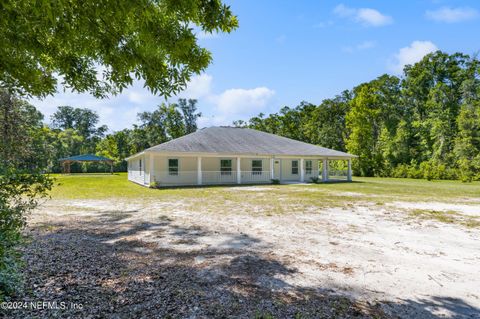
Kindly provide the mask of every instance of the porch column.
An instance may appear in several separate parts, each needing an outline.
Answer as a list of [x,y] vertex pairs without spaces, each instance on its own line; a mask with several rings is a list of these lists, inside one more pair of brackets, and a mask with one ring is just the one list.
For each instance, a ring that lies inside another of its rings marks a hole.
[[351,163],[351,159],[348,159],[348,164],[347,179],[348,181],[352,181],[352,174]]
[[241,159],[242,158],[238,157],[236,159],[236,163],[237,179],[237,184],[241,184]]
[[150,154],[149,157],[149,182],[150,184],[155,182],[154,177],[154,158],[153,154]]
[[322,181],[324,182],[328,181],[328,161],[327,159],[323,159],[322,176]]
[[300,182],[304,182],[304,160],[302,157],[300,160]]
[[270,167],[271,175],[271,179],[275,179],[274,172],[274,160],[273,156],[270,160]]
[[202,157],[197,157],[197,183],[198,185],[202,185]]

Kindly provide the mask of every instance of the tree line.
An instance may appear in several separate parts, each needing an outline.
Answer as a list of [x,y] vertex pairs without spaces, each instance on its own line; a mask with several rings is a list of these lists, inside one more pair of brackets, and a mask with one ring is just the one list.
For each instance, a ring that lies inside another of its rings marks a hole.
[[480,62],[477,58],[461,53],[449,54],[439,51],[426,56],[418,63],[406,66],[401,77],[385,74],[369,82],[361,84],[317,105],[302,101],[296,108],[284,107],[277,113],[268,115],[260,114],[246,121],[235,121],[234,126],[247,127],[351,153],[359,156],[353,163],[354,174],[360,176],[404,177],[432,179],[460,179],[464,181],[480,180]]
[[[59,173],[62,169],[59,163],[60,158],[83,154],[95,154],[105,156],[114,160],[115,171],[126,171],[126,157],[150,147],[193,132],[197,130],[197,120],[201,115],[197,110],[197,100],[191,99],[179,99],[177,103],[161,103],[154,111],[138,113],[138,123],[129,128],[108,134],[108,126],[99,124],[99,115],[94,111],[87,108],[77,108],[69,106],[58,106],[47,124],[43,114],[28,102],[6,92],[2,92],[0,96],[4,97],[1,102],[0,108],[2,115],[15,114],[18,119],[22,119],[22,127],[27,128],[22,135],[28,138],[28,158],[23,158],[22,163],[32,169],[40,168],[45,172]],[[71,168],[72,172],[100,172],[106,169],[102,164],[84,164],[74,163]],[[5,142],[9,136],[0,132]],[[21,139],[18,134],[13,136],[9,134],[10,138]],[[8,104],[1,103],[7,100],[12,102]],[[7,150],[13,148],[3,148]]]
[[[404,177],[434,179],[458,179],[469,181],[480,179],[480,64],[478,59],[461,53],[447,54],[439,51],[425,56],[420,62],[406,67],[401,77],[386,74],[341,93],[316,105],[305,101],[293,108],[285,106],[277,112],[267,116],[262,113],[245,121],[233,121],[234,126],[247,127],[354,154],[359,156],[353,163],[354,174],[360,176]],[[59,106],[46,125],[44,116],[26,101],[13,97],[14,104],[24,121],[31,138],[30,159],[23,162],[40,167],[49,172],[60,172],[59,158],[89,153],[105,156],[114,160],[115,171],[126,171],[126,157],[150,147],[193,132],[197,130],[197,120],[202,114],[198,112],[197,99],[179,99],[177,103],[161,103],[154,111],[138,113],[138,125],[108,134],[107,126],[99,124],[99,115],[90,109]],[[72,172],[97,172],[106,169],[100,164],[72,165]],[[12,113],[12,107],[4,109]]]

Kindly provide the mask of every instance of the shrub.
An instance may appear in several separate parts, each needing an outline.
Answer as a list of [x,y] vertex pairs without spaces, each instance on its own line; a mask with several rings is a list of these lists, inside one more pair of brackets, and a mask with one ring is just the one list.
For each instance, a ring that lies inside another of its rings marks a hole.
[[416,164],[411,164],[407,169],[407,177],[410,178],[419,179],[423,178],[423,174],[421,170],[417,168]]
[[37,206],[37,196],[41,197],[46,196],[46,192],[51,189],[53,182],[49,177],[41,174],[22,174],[13,168],[7,169],[0,167],[0,302],[6,297],[13,294],[20,289],[21,277],[20,273],[21,263],[19,248],[22,237],[22,230],[26,224],[25,214]]
[[421,163],[419,169],[422,174],[423,174],[423,178],[427,179],[428,180],[438,179],[438,172],[436,168],[434,163],[427,161]]
[[310,177],[310,180],[311,182],[316,184],[320,182],[320,180],[318,176],[314,176],[316,177]]
[[276,185],[280,184],[280,180],[278,179],[271,179],[271,183],[275,185]]
[[467,159],[463,159],[458,161],[458,165],[459,167],[458,171],[460,180],[463,182],[472,182],[474,178],[475,174],[474,174],[472,165],[471,165],[470,161],[466,160]]
[[404,164],[400,164],[392,170],[392,177],[400,178],[404,178],[408,177],[408,165]]

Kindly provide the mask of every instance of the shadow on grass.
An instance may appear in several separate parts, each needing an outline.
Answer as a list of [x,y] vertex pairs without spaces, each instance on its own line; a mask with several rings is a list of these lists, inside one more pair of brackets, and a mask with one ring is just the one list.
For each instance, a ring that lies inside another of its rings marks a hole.
[[[69,223],[57,223],[51,232],[39,227],[31,231],[32,242],[25,248],[26,273],[26,287],[25,294],[15,299],[21,301],[54,301],[81,304],[83,309],[41,310],[15,310],[6,315],[16,318],[37,317],[160,318],[265,318],[271,316],[278,318],[387,318],[396,316],[385,314],[380,306],[345,298],[317,284],[307,288],[294,286],[285,279],[296,274],[297,270],[269,252],[270,246],[258,239],[244,234],[221,233],[197,227],[183,227],[176,225],[169,217],[163,216],[154,222],[128,221],[129,211],[120,219],[117,211],[99,213],[99,218],[83,222]],[[405,313],[406,317],[435,318],[435,310],[429,302],[407,300],[402,303],[386,305],[387,309],[399,314]],[[465,315],[479,313],[479,309],[473,308],[461,300],[434,297],[435,307],[447,309],[454,315],[450,318],[461,318]],[[205,240],[224,238],[219,244],[205,246]]]

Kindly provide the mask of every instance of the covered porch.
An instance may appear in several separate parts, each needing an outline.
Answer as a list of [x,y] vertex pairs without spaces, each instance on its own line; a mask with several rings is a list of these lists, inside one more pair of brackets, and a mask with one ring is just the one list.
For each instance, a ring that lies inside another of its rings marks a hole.
[[[185,154],[171,154],[145,153],[130,161],[129,162],[129,179],[148,186],[157,187],[200,185],[257,184],[268,184],[275,180],[281,183],[296,182],[308,182],[319,181],[323,182],[336,181],[351,181],[351,160],[343,158],[320,158],[316,157],[272,156],[205,155],[199,156],[185,156]],[[343,165],[335,165],[343,160]]]

